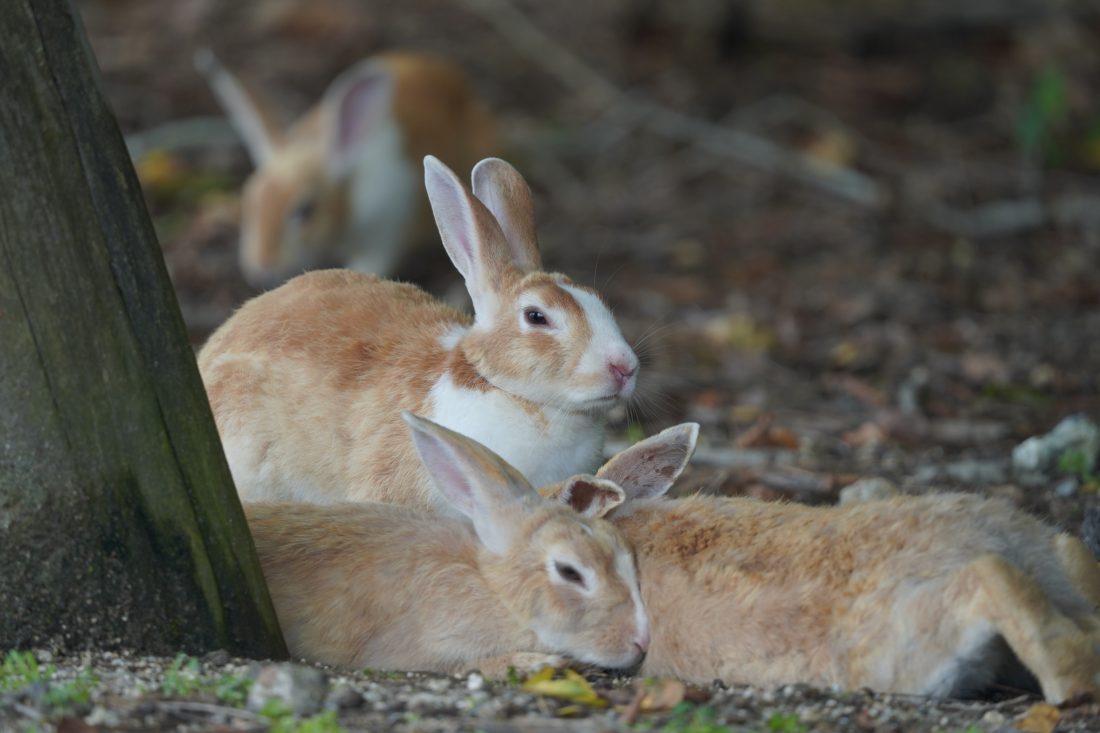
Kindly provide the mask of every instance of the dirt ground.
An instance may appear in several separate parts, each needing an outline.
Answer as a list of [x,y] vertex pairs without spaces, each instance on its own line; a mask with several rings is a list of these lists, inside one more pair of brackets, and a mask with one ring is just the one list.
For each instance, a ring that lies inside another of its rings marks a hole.
[[[318,98],[328,80],[356,59],[385,48],[416,48],[444,55],[463,66],[498,115],[503,156],[521,168],[534,190],[546,264],[603,291],[644,360],[638,399],[612,421],[612,438],[619,443],[687,419],[702,423],[700,454],[679,487],[780,500],[834,503],[841,488],[862,477],[884,477],[910,493],[952,489],[999,495],[1077,533],[1086,510],[1097,504],[1095,476],[1069,466],[1026,477],[1011,466],[1012,447],[1072,414],[1100,417],[1100,16],[1086,4],[988,3],[999,12],[967,14],[959,3],[925,2],[920,13],[893,14],[872,3],[848,2],[834,12],[814,0],[734,3],[612,0],[580,4],[464,0],[215,2],[211,0],[85,0],[80,3],[108,96],[132,145],[180,302],[196,346],[253,291],[241,278],[234,258],[240,186],[249,166],[190,61],[196,48],[207,47],[269,94],[291,119]],[[812,730],[999,730],[1035,701],[940,703],[796,689],[788,711],[809,699],[866,710],[873,706],[916,712],[885,722],[867,715],[839,726],[806,718]],[[555,709],[529,703],[490,725],[458,715],[420,715],[407,729],[559,730]],[[757,702],[762,694],[707,690],[720,714],[712,724],[773,731]],[[443,256],[424,264],[425,286],[441,294],[457,280]],[[1065,714],[1058,730],[1100,730],[1094,706]],[[591,730],[626,729],[614,714],[599,713]],[[411,695],[426,685],[416,678],[398,682]],[[384,717],[348,723],[382,730]],[[179,121],[204,118],[201,136]],[[673,725],[665,712],[652,726]]]

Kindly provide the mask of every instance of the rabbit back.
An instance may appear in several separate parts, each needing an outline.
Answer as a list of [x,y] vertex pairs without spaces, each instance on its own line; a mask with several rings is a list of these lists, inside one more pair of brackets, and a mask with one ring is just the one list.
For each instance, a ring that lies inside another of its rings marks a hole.
[[[294,656],[344,667],[371,667],[387,669],[448,669],[455,660],[470,658],[470,648],[492,652],[536,647],[534,634],[513,630],[514,625],[490,590],[478,580],[477,543],[469,526],[459,522],[444,523],[401,507],[371,504],[312,506],[276,504],[245,504],[246,513],[266,579],[290,651]],[[455,634],[464,617],[476,617],[479,622],[460,629],[466,634]]]
[[454,347],[456,336],[471,326],[469,317],[437,301],[416,287],[344,270],[310,272],[246,303],[200,350],[199,366],[238,492],[244,501],[378,501],[446,511],[416,455],[399,416],[402,409],[417,412],[488,446],[539,485],[591,469],[598,461],[603,441],[603,425],[580,412],[546,417],[537,405],[514,397],[488,384]]
[[[467,317],[435,301],[418,288],[346,270],[310,272],[248,302],[200,351],[199,365],[238,492],[244,501],[306,501],[318,503],[365,500],[434,505],[426,474],[414,453],[399,415],[402,408],[424,413],[431,384],[438,381],[447,364],[441,338],[450,329],[467,324]],[[417,486],[417,500],[395,496],[396,487]]]
[[1009,656],[998,626],[976,610],[973,590],[994,575],[1011,576],[1010,592],[1036,601],[1037,613],[1056,619],[1090,619],[1095,609],[1059,559],[1057,531],[999,501],[960,495],[894,499],[844,507],[823,508],[708,497],[640,503],[617,522],[637,548],[642,588],[654,627],[653,642],[642,670],[650,674],[675,674],[701,682],[714,678],[758,684],[801,682],[937,695],[956,694],[985,684]]

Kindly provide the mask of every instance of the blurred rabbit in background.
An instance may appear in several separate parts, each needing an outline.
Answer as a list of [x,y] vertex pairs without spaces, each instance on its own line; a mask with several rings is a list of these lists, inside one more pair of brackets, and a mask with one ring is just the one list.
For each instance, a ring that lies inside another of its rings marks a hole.
[[320,101],[286,130],[275,123],[272,111],[222,66],[210,50],[202,50],[195,60],[240,136],[256,169],[246,183],[243,192],[239,261],[245,278],[255,287],[269,288],[305,270],[339,266],[390,278],[415,262],[419,252],[439,252],[420,172],[423,156],[433,154],[461,175],[494,150],[494,124],[485,104],[479,99],[463,73],[449,62],[426,55],[394,52],[371,57],[349,68],[331,83]]

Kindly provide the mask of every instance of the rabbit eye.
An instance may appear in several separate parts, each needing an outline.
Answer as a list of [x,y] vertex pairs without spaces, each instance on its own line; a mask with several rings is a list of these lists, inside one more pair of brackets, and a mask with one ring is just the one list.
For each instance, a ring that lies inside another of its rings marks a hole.
[[578,570],[569,564],[559,562],[555,562],[554,565],[556,571],[564,580],[585,587],[584,578]]
[[549,324],[547,318],[538,308],[529,307],[524,310],[525,319],[530,325],[541,326],[548,326]]
[[311,218],[316,208],[316,202],[312,199],[307,199],[297,204],[291,213],[291,216],[298,221],[304,221]]

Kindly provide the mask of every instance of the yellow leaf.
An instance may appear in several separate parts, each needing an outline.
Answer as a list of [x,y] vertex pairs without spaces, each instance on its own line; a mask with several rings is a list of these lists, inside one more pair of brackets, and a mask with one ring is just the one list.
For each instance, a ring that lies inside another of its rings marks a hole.
[[525,684],[535,684],[551,680],[555,673],[555,668],[548,666],[541,668],[535,673],[528,677]]
[[747,352],[761,353],[768,351],[775,345],[776,339],[774,332],[755,323],[751,317],[743,313],[731,313],[712,316],[702,327],[704,337],[715,346],[728,347]]
[[606,707],[608,702],[599,696],[583,676],[572,670],[565,670],[564,679],[552,679],[555,670],[549,669],[544,669],[533,675],[523,684],[523,690],[534,694],[561,699],[594,707]]
[[843,167],[853,164],[858,152],[858,147],[854,138],[841,129],[829,128],[820,131],[804,144],[804,153],[816,164],[824,168],[832,168]]
[[163,189],[176,184],[183,175],[183,169],[176,157],[164,150],[154,149],[145,154],[136,162],[135,167],[139,178],[143,185],[155,189]]
[[844,340],[835,345],[830,351],[830,356],[834,365],[842,368],[850,366],[860,357],[860,350],[857,344],[849,340]]
[[1040,703],[1031,706],[1020,720],[1016,721],[1014,725],[1018,730],[1028,733],[1052,733],[1060,719],[1061,714],[1057,707],[1046,703]]

